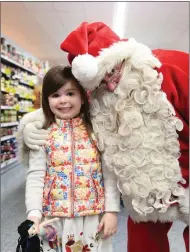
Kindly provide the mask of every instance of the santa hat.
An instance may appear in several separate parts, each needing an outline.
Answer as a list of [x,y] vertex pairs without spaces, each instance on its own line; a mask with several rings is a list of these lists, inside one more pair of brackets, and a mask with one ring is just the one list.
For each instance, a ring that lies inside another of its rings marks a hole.
[[77,29],[69,34],[67,38],[63,41],[61,45],[61,49],[69,53],[68,56],[69,63],[71,64],[73,59],[77,56],[80,55],[87,54],[91,55],[95,57],[99,55],[100,50],[108,47],[114,43],[120,41],[120,39],[108,26],[101,22],[97,22],[90,24],[86,23],[88,22],[83,22]]
[[[101,22],[90,23],[83,22],[77,29],[70,33],[66,39],[62,43],[60,47],[63,51],[68,52],[68,59],[70,64],[72,64],[72,71],[75,77],[80,81],[84,88],[89,90],[93,90],[99,85],[105,74],[113,69],[115,65],[121,63],[125,59],[129,58],[130,56],[136,49],[138,43],[133,39],[125,40],[127,39],[120,39],[118,35],[114,32],[108,26]],[[143,46],[143,52],[150,55],[151,53],[150,49]]]
[[68,59],[70,64],[72,64],[72,71],[75,77],[83,83],[88,82],[86,89],[87,88],[92,90],[95,86],[90,83],[97,75],[98,71],[98,62],[97,57],[100,53],[103,48],[108,48],[115,43],[121,41],[118,35],[111,30],[108,26],[101,22],[96,22],[90,24],[84,21],[77,29],[70,33],[66,39],[62,43],[60,47],[64,51],[68,52]]

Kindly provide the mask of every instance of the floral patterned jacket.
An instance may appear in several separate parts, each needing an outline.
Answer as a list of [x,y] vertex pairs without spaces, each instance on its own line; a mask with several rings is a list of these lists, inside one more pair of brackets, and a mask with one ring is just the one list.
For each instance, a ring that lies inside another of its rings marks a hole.
[[45,146],[45,150],[47,154],[47,170],[45,178],[43,197],[43,211],[45,216],[51,216],[72,217],[98,214],[104,211],[104,186],[100,158],[95,142],[90,139],[86,128],[81,117],[68,120],[61,120],[57,119],[56,122],[51,125],[49,129],[49,135],[47,143]]

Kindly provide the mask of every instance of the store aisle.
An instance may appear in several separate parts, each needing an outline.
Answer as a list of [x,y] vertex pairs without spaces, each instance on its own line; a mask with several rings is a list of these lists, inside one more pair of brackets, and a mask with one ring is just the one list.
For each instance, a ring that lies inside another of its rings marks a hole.
[[[17,228],[20,223],[25,220],[26,216],[25,217],[24,194],[24,184],[25,170],[21,165],[17,165],[7,172],[1,175],[1,233],[1,252],[16,252],[17,238],[18,240]],[[169,233],[169,237],[171,249],[171,252],[185,252],[184,244],[182,238],[182,233],[185,226],[182,222],[176,222],[173,226]],[[114,238],[114,252],[127,252],[126,247],[126,236],[127,238],[126,229],[126,223],[127,217],[124,215],[124,211],[122,210],[119,215],[119,229],[117,233]]]

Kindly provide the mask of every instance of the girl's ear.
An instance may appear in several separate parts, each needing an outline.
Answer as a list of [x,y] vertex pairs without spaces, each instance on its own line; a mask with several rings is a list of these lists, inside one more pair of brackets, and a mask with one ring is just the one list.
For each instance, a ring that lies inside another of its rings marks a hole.
[[81,102],[82,106],[84,104],[84,100],[82,98]]

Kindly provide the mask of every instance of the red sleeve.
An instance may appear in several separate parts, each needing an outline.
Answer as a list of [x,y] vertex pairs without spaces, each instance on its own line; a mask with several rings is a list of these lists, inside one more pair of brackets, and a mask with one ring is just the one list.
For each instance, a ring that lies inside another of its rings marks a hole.
[[174,107],[177,117],[183,121],[184,127],[182,131],[178,132],[181,152],[181,156],[179,160],[182,171],[183,176],[186,180],[188,185],[189,181],[189,101],[188,96],[189,92],[188,88],[189,80],[188,72],[189,68],[189,55],[186,53],[176,51],[162,50],[155,50],[153,52],[162,63],[161,69],[160,67],[159,72],[162,72],[163,76],[162,90],[167,94],[168,99]]

